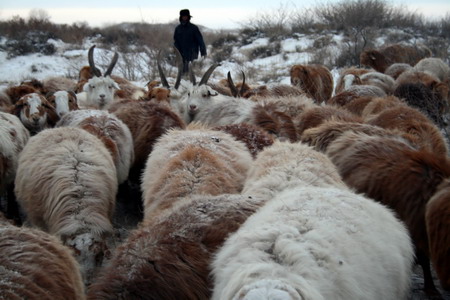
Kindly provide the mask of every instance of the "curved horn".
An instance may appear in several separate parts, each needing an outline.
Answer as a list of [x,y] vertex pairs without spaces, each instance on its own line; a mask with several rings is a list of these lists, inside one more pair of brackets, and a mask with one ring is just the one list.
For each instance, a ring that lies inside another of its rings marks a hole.
[[242,78],[243,78],[241,87],[239,92],[239,96],[242,96],[245,90],[245,75],[244,71],[240,71],[242,72]]
[[157,58],[157,64],[158,70],[161,80],[162,85],[166,88],[170,89],[170,86],[165,75],[161,66],[160,61],[161,49],[158,53]]
[[205,73],[201,79],[199,83],[199,86],[203,84],[206,84],[208,80],[212,73],[215,69],[216,68],[222,64],[219,63],[215,63],[217,64],[213,64]]
[[178,71],[176,81],[174,87],[177,90],[180,84],[183,70],[183,59],[181,54],[177,48],[175,46],[176,62],[178,66]]
[[111,75],[111,73],[113,69],[117,62],[119,56],[117,52],[115,52],[113,58],[104,75],[105,77]]
[[229,86],[230,89],[233,97],[238,97],[238,91],[231,77],[231,75],[230,70],[227,74],[227,79]]
[[93,57],[94,48],[97,47],[94,45],[89,49],[88,54],[88,60],[91,71],[92,74],[98,77],[101,77],[102,75],[99,69],[96,68],[95,65]]
[[189,67],[189,76],[190,80],[193,85],[196,85],[196,80],[195,76],[193,72],[192,63]]

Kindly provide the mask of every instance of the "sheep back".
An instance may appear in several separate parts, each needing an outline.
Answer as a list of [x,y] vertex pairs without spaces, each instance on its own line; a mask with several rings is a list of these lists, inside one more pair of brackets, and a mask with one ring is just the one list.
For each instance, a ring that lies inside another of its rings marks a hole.
[[69,249],[61,244],[59,240],[53,236],[39,230],[25,227],[21,228],[12,225],[0,224],[0,298],[5,299],[58,300],[64,300],[68,299],[77,300],[85,299],[84,288],[78,264],[73,257]]
[[278,195],[246,220],[236,232],[230,236],[215,256],[213,263],[214,287],[212,299],[273,299],[275,294],[284,295],[280,299],[402,299],[408,296],[414,256],[410,238],[402,223],[396,219],[391,211],[385,207],[350,191],[331,187],[325,188],[304,186],[286,190]]

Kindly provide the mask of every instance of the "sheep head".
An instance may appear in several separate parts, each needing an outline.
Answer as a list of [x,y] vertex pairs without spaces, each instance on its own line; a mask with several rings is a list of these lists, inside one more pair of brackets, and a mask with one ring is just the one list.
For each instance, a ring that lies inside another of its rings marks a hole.
[[77,98],[76,94],[72,91],[56,91],[58,92],[46,94],[46,97],[49,102],[56,110],[57,115],[61,118],[64,115],[70,111],[79,109],[77,102]]
[[86,101],[89,106],[95,107],[101,109],[107,109],[109,105],[113,102],[114,96],[114,92],[120,88],[118,84],[110,77],[110,75],[118,59],[118,55],[116,51],[113,58],[104,75],[102,75],[99,69],[95,67],[93,56],[94,46],[89,49],[88,57],[90,69],[94,76],[88,80],[86,84],[85,83],[83,87],[83,91],[86,92]]
[[104,258],[108,258],[111,254],[106,243],[106,239],[102,236],[88,232],[86,233],[82,233],[74,236],[66,237],[62,237],[63,243],[72,249],[75,257],[79,263],[81,271],[85,284],[89,285],[94,277],[98,269],[102,266]]
[[12,109],[12,113],[19,117],[19,118],[26,128],[32,133],[36,133],[47,127],[51,118],[55,124],[58,118],[55,111],[54,107],[47,101],[45,97],[37,93],[32,93],[23,96],[17,101]]
[[202,77],[199,83],[196,82],[195,77],[191,70],[191,84],[186,94],[180,101],[180,109],[185,117],[185,121],[190,122],[200,110],[209,105],[213,97],[218,95],[219,93],[206,84],[208,80],[215,68],[216,68],[221,64],[213,64],[205,73]]

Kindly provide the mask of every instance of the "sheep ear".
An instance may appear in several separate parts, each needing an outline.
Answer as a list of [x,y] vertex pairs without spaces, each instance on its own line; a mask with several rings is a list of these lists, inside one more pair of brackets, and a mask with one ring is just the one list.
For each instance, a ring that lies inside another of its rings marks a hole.
[[376,58],[372,53],[370,56],[371,61],[372,60],[376,60]]
[[50,98],[54,93],[55,92],[48,92],[45,96],[46,99]]

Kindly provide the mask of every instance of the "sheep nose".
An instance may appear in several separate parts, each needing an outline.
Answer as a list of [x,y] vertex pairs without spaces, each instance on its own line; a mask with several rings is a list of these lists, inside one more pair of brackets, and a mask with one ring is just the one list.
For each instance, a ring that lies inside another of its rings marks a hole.
[[191,105],[189,106],[190,110],[196,110],[197,108],[197,106],[195,105]]
[[99,97],[103,99],[105,98],[105,94],[100,94]]
[[40,118],[41,117],[37,114],[33,114],[35,115],[32,115],[32,119],[34,122],[38,122]]

